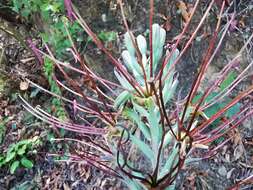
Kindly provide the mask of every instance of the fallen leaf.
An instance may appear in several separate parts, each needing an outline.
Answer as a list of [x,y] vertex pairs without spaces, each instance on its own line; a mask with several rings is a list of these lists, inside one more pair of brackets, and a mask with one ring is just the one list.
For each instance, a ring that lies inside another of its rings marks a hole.
[[186,4],[182,1],[178,1],[177,4],[178,9],[179,9],[182,16],[185,22],[188,22],[190,18],[190,13],[188,13]]
[[226,175],[227,179],[230,179],[233,171],[236,169],[234,168],[233,168],[228,172],[227,173],[227,177]]
[[239,22],[239,27],[241,28],[245,28],[245,20],[244,22],[245,17],[242,17]]
[[242,144],[241,144],[237,146],[234,151],[234,160],[238,160],[243,154],[244,152],[244,148]]
[[70,187],[66,184],[64,182],[63,187],[63,189],[66,190],[70,190]]
[[159,14],[159,16],[164,20],[164,24],[163,22],[162,26],[167,32],[171,30],[172,27],[171,22],[172,18],[170,16],[166,16],[162,14]]
[[20,84],[20,90],[24,91],[28,89],[29,85],[29,83],[25,81],[21,81]]
[[225,154],[225,158],[226,162],[228,162],[229,164],[230,160],[230,154]]

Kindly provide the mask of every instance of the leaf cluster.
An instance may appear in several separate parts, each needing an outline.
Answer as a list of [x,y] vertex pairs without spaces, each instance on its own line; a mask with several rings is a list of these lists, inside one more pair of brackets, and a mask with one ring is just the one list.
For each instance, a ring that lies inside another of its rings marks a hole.
[[29,169],[33,167],[33,161],[28,158],[32,153],[36,152],[36,147],[40,145],[41,142],[40,141],[38,137],[39,136],[32,137],[34,138],[19,141],[16,143],[10,145],[6,153],[0,155],[0,167],[7,166],[8,166],[11,174],[13,174],[18,168],[22,167],[29,168]]

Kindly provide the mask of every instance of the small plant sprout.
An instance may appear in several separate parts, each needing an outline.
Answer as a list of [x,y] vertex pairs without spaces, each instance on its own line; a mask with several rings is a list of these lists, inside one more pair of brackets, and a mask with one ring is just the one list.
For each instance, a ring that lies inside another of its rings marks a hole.
[[[52,61],[64,79],[64,83],[54,75],[55,82],[63,89],[73,94],[71,99],[49,91],[27,79],[30,84],[74,107],[76,117],[82,118],[83,124],[75,124],[70,121],[63,121],[47,113],[40,107],[32,107],[24,98],[20,97],[24,103],[24,108],[39,118],[55,127],[61,128],[82,134],[84,139],[60,139],[70,141],[90,147],[89,151],[82,152],[72,149],[68,156],[70,161],[79,162],[93,166],[121,180],[132,190],[155,189],[163,189],[170,190],[175,189],[175,182],[180,171],[191,162],[206,159],[212,156],[232,138],[225,135],[237,127],[247,118],[253,115],[253,109],[248,97],[253,91],[252,85],[246,90],[232,96],[231,92],[244,79],[253,75],[249,72],[253,63],[252,59],[246,67],[238,63],[242,54],[252,40],[252,34],[241,49],[225,66],[218,74],[217,78],[200,93],[199,88],[204,78],[208,67],[212,62],[220,49],[225,37],[234,18],[235,14],[221,27],[221,22],[225,9],[225,1],[223,1],[212,36],[209,38],[208,47],[203,54],[199,70],[186,97],[182,97],[179,88],[178,74],[175,67],[189,48],[203,24],[216,0],[211,0],[196,28],[184,44],[182,40],[188,30],[191,21],[199,5],[199,0],[196,0],[190,15],[177,39],[170,49],[166,48],[166,32],[158,23],[153,23],[154,7],[154,1],[150,0],[149,33],[148,39],[141,34],[135,35],[129,28],[123,10],[123,2],[119,0],[118,3],[121,10],[126,32],[124,36],[124,42],[125,50],[122,51],[120,59],[115,58],[83,19],[76,8],[69,1],[65,1],[68,17],[78,23],[89,36],[93,42],[108,58],[114,67],[114,73],[119,83],[109,81],[95,74],[88,66],[84,56],[80,54],[66,26],[65,28],[72,46],[70,51],[75,59],[75,64],[61,61],[56,59],[49,47],[45,43],[46,53],[32,46],[34,53]],[[75,72],[84,83],[71,76],[68,71]],[[230,73],[234,73],[232,78]]]

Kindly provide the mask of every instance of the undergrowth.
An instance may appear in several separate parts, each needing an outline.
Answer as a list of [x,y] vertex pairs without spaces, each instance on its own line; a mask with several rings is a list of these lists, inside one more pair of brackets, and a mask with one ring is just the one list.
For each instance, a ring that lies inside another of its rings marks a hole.
[[[154,1],[150,0],[149,23],[149,34],[147,38],[140,33],[137,34],[130,30],[124,11],[124,3],[120,0],[118,2],[126,32],[123,36],[124,48],[119,59],[114,57],[104,44],[102,37],[95,34],[69,0],[64,0],[67,16],[58,20],[57,26],[51,26],[59,29],[67,41],[68,52],[74,62],[58,57],[57,51],[61,52],[61,47],[51,48],[50,40],[44,37],[44,42],[45,51],[39,50],[31,40],[30,47],[39,60],[43,59],[44,67],[51,87],[51,93],[28,78],[25,80],[32,85],[49,94],[73,108],[73,115],[82,119],[83,124],[77,124],[67,118],[63,120],[49,113],[42,107],[33,107],[21,96],[19,96],[25,109],[37,117],[55,127],[78,133],[85,137],[81,139],[55,139],[55,141],[71,142],[78,145],[84,145],[90,148],[81,151],[72,148],[67,152],[52,155],[67,156],[69,161],[82,163],[95,167],[104,172],[121,180],[130,189],[136,190],[149,189],[175,189],[177,177],[183,168],[194,162],[210,158],[220,149],[233,138],[227,135],[253,114],[251,95],[253,91],[252,85],[245,90],[237,94],[231,92],[243,81],[252,76],[251,70],[253,62],[250,57],[247,65],[237,65],[252,39],[253,35],[249,37],[241,49],[220,71],[217,78],[201,92],[199,88],[211,63],[217,55],[235,17],[235,13],[227,15],[228,1],[221,1],[216,20],[216,25],[212,29],[212,33],[207,40],[208,46],[203,52],[199,70],[192,83],[189,93],[184,98],[178,88],[178,74],[175,67],[189,49],[205,20],[209,15],[216,1],[212,0],[207,4],[206,9],[193,32],[188,31],[191,21],[201,1],[196,0],[189,15],[182,15],[186,18],[182,30],[168,47],[166,43],[166,31],[158,24],[153,22],[154,12]],[[105,54],[114,67],[114,73],[119,83],[113,82],[99,76],[87,66],[87,61],[78,47],[79,42],[74,29],[70,27],[74,24],[87,34],[100,51]],[[71,93],[73,97],[66,97],[55,85],[60,84],[61,88]],[[57,76],[53,67],[61,74],[63,80]],[[185,44],[184,42],[185,35],[189,32]],[[48,10],[53,11],[53,7],[47,7]],[[71,72],[75,72],[75,78],[72,77]],[[63,52],[67,49],[63,43]],[[239,184],[243,184],[243,179]]]

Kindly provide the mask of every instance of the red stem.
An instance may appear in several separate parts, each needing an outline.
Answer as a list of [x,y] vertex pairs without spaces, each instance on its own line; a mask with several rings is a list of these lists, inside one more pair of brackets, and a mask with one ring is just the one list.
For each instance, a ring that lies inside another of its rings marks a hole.
[[149,37],[150,51],[150,78],[154,77],[153,76],[153,33],[152,26],[153,22],[154,6],[154,1],[152,0],[150,0],[150,10],[149,23],[150,33]]

